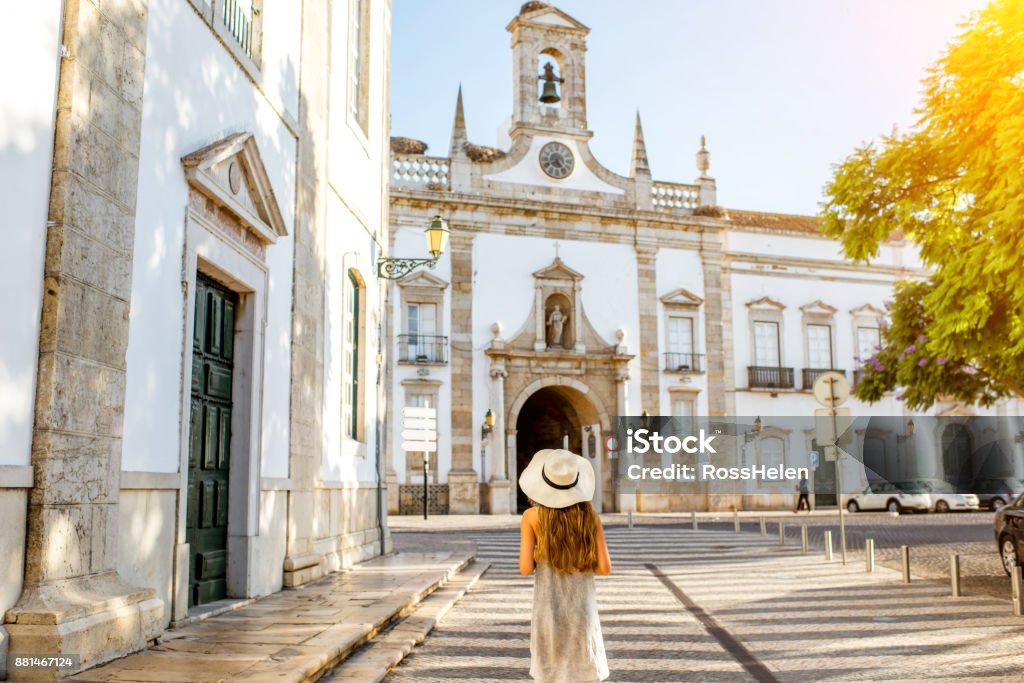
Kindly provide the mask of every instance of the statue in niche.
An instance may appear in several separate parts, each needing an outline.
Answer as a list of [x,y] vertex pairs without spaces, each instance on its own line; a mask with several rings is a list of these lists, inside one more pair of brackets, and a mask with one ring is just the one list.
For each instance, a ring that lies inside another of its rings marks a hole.
[[560,304],[556,303],[547,320],[548,334],[548,347],[562,347],[562,340],[566,318],[565,314],[561,312]]

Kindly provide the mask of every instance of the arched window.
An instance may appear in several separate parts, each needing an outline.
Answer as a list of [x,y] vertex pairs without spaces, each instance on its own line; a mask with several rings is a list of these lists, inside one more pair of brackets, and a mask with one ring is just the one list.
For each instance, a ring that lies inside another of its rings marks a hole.
[[365,283],[356,270],[350,269],[345,283],[342,360],[343,364],[342,411],[343,428],[346,436],[357,441],[363,440],[363,425],[362,394],[364,373],[365,299]]

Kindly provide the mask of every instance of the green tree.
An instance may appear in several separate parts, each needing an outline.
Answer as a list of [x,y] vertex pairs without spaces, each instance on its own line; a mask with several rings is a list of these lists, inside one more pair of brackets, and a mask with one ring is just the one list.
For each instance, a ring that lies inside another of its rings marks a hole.
[[916,122],[908,132],[897,132],[860,148],[838,165],[828,186],[822,216],[824,233],[841,240],[847,257],[869,263],[886,241],[903,238],[916,244],[929,275],[898,283],[882,331],[882,345],[875,357],[864,359],[864,379],[857,387],[857,397],[875,402],[886,392],[902,386],[903,398],[911,408],[926,409],[942,396],[988,405],[1005,396],[1024,397],[1024,102],[1024,1],[995,0],[971,19],[926,76]]

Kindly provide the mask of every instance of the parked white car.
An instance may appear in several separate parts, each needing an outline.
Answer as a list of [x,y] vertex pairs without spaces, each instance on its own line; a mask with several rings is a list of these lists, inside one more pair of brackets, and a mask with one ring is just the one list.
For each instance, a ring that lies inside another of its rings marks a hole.
[[[934,479],[922,479],[912,483],[920,484],[922,488],[928,492],[932,501],[932,511],[942,513],[953,511],[963,511],[978,510],[980,506],[979,496],[969,493],[958,493],[953,485],[945,481]],[[903,485],[897,482],[897,486]]]
[[849,512],[853,513],[863,510],[885,510],[898,513],[907,510],[927,512],[932,506],[931,496],[917,482],[907,482],[899,485],[889,482],[875,482],[870,484],[860,493],[855,495],[849,499],[846,505]]

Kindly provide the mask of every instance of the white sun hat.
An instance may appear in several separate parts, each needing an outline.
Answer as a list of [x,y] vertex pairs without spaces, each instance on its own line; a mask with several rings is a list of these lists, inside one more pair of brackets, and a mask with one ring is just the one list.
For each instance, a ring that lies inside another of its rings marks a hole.
[[535,502],[550,508],[563,508],[593,499],[595,488],[595,474],[592,466],[586,459],[567,450],[544,449],[537,452],[519,479],[519,485],[529,498]]

